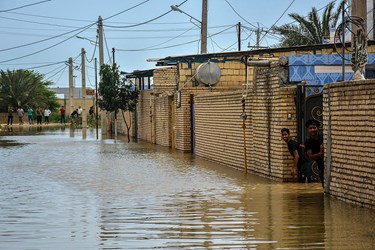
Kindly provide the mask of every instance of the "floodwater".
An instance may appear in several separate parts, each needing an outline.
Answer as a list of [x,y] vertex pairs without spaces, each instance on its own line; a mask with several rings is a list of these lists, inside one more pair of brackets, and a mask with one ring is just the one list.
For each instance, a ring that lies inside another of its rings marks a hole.
[[244,177],[242,172],[230,169],[166,148],[146,143],[128,143],[122,139],[95,139],[95,131],[88,130],[83,134],[81,130],[34,128],[23,128],[23,131],[2,131],[0,138],[0,249],[288,249],[374,249],[375,243],[374,233],[375,211],[344,203],[323,195],[319,184],[280,183],[253,176]]

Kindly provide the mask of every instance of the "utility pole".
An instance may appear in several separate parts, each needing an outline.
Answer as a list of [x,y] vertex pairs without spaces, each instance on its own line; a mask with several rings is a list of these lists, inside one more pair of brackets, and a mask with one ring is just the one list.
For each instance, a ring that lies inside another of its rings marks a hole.
[[[363,25],[364,25],[367,34],[367,1],[365,0],[354,0],[356,1],[351,1],[351,14],[352,16],[356,16],[362,18],[364,21]],[[353,34],[356,34],[358,29],[353,23],[351,28],[353,32]],[[352,40],[353,42],[353,38],[352,36]]]
[[[101,68],[104,63],[104,57],[103,38],[103,25],[101,16],[99,16],[98,21],[98,32],[99,50],[99,68],[100,82],[102,79]],[[107,133],[106,113],[103,109],[101,112],[101,131],[102,135]]]
[[65,112],[69,114],[74,111],[74,102],[73,98],[74,98],[73,79],[73,60],[71,57],[68,59],[69,69],[69,93],[70,99],[69,97],[70,104],[70,108],[69,113],[67,112]]
[[237,29],[238,45],[238,51],[241,51],[241,23],[240,21],[237,25]]
[[264,29],[260,29],[259,26],[256,31],[256,49],[259,49],[260,45],[260,35],[263,30]]
[[[99,62],[100,68],[104,63],[104,56],[103,39],[103,25],[101,16],[99,16],[98,21],[98,29],[97,34],[98,32],[99,51]],[[101,73],[99,73],[100,75],[100,81],[101,79]]]
[[202,0],[202,11],[201,30],[201,54],[203,54],[207,53],[207,23],[208,17],[207,19],[208,13],[208,0]]
[[82,48],[81,51],[81,65],[82,83],[82,108],[83,110],[81,115],[82,119],[82,128],[85,129],[87,128],[87,124],[86,105],[86,76],[85,67],[86,69],[85,62],[85,53],[86,53],[84,48]]
[[[117,139],[117,111],[115,111],[114,114],[114,125],[115,135],[115,139]],[[112,48],[112,60],[113,58],[112,63],[114,67],[115,64],[115,48]],[[113,121],[111,118],[111,122]]]
[[97,70],[97,59],[95,56],[95,113],[96,129],[96,138],[98,141],[98,87]]
[[115,48],[112,48],[112,55],[113,59],[112,62],[114,66],[115,63]]

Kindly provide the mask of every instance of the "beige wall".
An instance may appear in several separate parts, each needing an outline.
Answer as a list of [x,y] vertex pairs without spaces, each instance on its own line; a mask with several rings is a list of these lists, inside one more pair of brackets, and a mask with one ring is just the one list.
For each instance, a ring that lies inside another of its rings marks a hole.
[[[275,62],[271,68],[257,68],[255,72],[256,76],[249,89],[247,94],[245,110],[248,116],[245,133],[247,166],[248,171],[273,179],[286,181],[291,179],[290,172],[291,160],[285,143],[281,140],[280,131],[282,127],[289,127],[295,134],[296,120],[294,99],[295,87],[280,87],[278,83],[278,66]],[[196,155],[237,169],[244,170],[244,140],[241,116],[242,110],[242,97],[245,92],[239,91],[213,92],[195,95],[195,123]],[[291,115],[289,119],[287,114]]]
[[152,105],[154,96],[152,94],[151,96],[152,90],[144,90],[140,92],[137,106],[138,126],[138,138],[145,141],[151,142],[151,128],[152,128],[153,131],[155,129],[151,127],[151,121],[150,113],[153,109],[154,108],[150,107],[150,102]]
[[[60,107],[63,106],[65,107],[67,116],[69,116],[73,111],[71,108],[69,98],[65,99],[58,99],[58,103],[60,104]],[[83,106],[84,101],[83,98],[74,98],[73,101],[74,109],[78,109],[79,105],[80,106],[83,108],[84,108],[84,104]],[[90,107],[94,105],[94,99],[92,98],[87,97],[85,100],[86,105],[85,106],[86,114],[88,114],[89,110]]]
[[363,80],[365,81],[346,82],[329,84],[324,87],[324,126],[325,148],[326,190],[332,195],[340,199],[368,207],[375,207],[375,159],[374,155],[375,149],[375,80]]
[[[242,121],[240,117],[242,110],[241,101],[246,85],[246,68],[244,63],[232,60],[227,62],[219,62],[222,74],[220,82],[211,87],[199,85],[192,78],[198,65],[193,63],[190,69],[186,63],[179,63],[179,72],[175,68],[159,69],[155,70],[154,89],[141,92],[138,108],[138,135],[140,139],[151,141],[157,144],[188,152],[192,149],[192,119],[192,104],[195,109],[195,152],[197,156],[240,170],[244,170],[244,157]],[[326,162],[332,171],[331,179],[327,170],[327,180],[331,180],[328,190],[332,195],[345,200],[370,207],[374,206],[374,175],[375,161],[372,155],[375,150],[375,135],[374,116],[375,104],[372,98],[375,94],[374,82],[363,81],[354,83],[337,83],[325,86],[324,101],[324,123],[326,154]],[[290,129],[292,138],[296,136],[296,119],[295,100],[296,86],[281,86],[279,82],[279,66],[273,55],[268,59],[273,62],[270,68],[256,67],[248,67],[248,89],[246,99],[246,144],[247,170],[258,175],[277,180],[284,181],[292,180],[290,173],[292,159],[285,144],[280,137],[281,128],[286,127]],[[177,108],[176,81],[181,91],[181,106]],[[316,54],[331,53],[329,49],[316,50]],[[289,51],[278,55],[298,54],[307,52]],[[239,71],[231,71],[236,67]],[[152,123],[150,117],[150,110],[152,114]],[[369,51],[374,50],[370,46]]]

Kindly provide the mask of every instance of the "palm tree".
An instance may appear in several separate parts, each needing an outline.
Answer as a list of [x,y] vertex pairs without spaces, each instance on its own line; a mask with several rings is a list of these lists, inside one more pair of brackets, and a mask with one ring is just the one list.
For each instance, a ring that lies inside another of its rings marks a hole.
[[53,91],[48,90],[48,86],[52,84],[52,82],[46,81],[43,80],[44,76],[40,74],[33,71],[20,69],[18,70],[14,70],[0,71],[0,110],[5,111],[9,104],[15,107],[24,107],[28,106],[33,107],[41,106],[44,107],[48,106],[52,110],[58,106],[57,100]]
[[314,6],[306,17],[300,15],[296,13],[292,13],[288,15],[298,24],[285,24],[281,26],[273,28],[275,32],[282,36],[280,45],[278,46],[282,47],[302,45],[307,45],[322,44],[322,40],[330,37],[330,28],[337,26],[338,19],[340,15],[342,8],[342,2],[345,2],[347,0],[343,0],[338,7],[336,11],[334,11],[335,2],[329,3],[325,8],[321,20],[319,16],[318,11]]

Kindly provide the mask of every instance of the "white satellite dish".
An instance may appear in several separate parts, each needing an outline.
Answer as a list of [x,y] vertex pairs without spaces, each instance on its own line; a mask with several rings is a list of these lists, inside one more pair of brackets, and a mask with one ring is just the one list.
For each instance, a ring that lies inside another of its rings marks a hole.
[[207,85],[214,85],[219,82],[219,80],[221,76],[221,71],[219,67],[216,63],[212,62],[209,61],[209,62],[199,65],[196,70],[197,72],[195,78],[199,83]]

